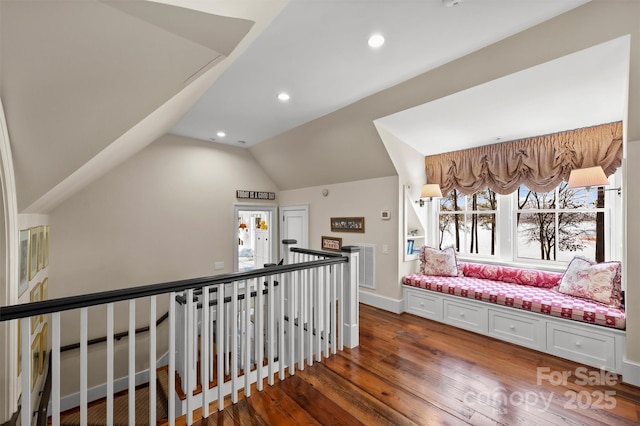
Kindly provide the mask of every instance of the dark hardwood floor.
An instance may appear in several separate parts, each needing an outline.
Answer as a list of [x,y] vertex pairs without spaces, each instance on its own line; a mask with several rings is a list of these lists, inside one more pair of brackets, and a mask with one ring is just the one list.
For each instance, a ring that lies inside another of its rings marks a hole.
[[[411,425],[469,424],[478,425],[640,425],[640,388],[621,383],[620,377],[595,369],[407,314],[397,315],[361,304],[360,317],[360,347],[340,353],[313,365],[260,392],[253,391],[251,396],[195,424],[202,425],[236,424],[245,425]],[[561,378],[570,374],[565,381]]]

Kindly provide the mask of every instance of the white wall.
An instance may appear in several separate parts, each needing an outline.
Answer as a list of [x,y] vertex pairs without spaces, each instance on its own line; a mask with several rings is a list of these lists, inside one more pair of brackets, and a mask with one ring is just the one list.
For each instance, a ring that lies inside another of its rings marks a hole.
[[[252,158],[248,150],[166,135],[161,138],[50,212],[49,219],[51,236],[50,242],[49,295],[53,298],[211,275],[232,271],[233,245],[237,225],[233,213],[236,189],[244,189],[276,192],[277,188]],[[78,389],[77,353],[64,356],[62,394],[66,395]],[[62,345],[79,342],[78,312],[73,311],[62,315]],[[100,350],[96,345],[90,351],[90,370],[89,387],[104,382]],[[89,338],[105,336],[105,309],[99,308],[89,321]],[[128,316],[126,304],[116,304],[115,332],[126,331]],[[116,378],[126,374],[126,341],[117,346]],[[148,324],[148,309],[146,301],[140,301],[137,312],[137,327]],[[136,371],[147,369],[146,348],[138,346]],[[167,311],[167,299],[163,297],[157,311],[158,317]],[[223,261],[226,269],[214,272],[215,261]],[[159,353],[167,349],[159,346]],[[159,334],[159,342],[165,340]]]
[[[396,300],[401,299],[401,290],[398,273],[397,255],[398,251],[398,226],[399,216],[397,200],[398,196],[398,176],[392,176],[330,185],[283,191],[278,194],[280,206],[309,204],[309,248],[321,250],[321,236],[341,237],[343,245],[353,245],[357,243],[370,243],[376,245],[376,290],[360,290],[385,298]],[[365,233],[331,233],[330,217],[365,217]],[[380,216],[382,210],[389,210],[391,216],[390,220],[382,220]],[[384,245],[388,246],[388,254],[383,253]],[[329,191],[326,197],[322,194],[323,188]]]

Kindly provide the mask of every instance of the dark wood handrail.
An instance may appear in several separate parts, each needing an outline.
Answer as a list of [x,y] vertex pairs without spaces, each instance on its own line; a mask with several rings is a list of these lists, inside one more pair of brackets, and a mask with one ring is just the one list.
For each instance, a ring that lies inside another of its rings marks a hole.
[[[230,284],[240,281],[285,273],[300,270],[316,268],[348,262],[349,258],[345,256],[338,256],[325,259],[286,265],[272,266],[251,271],[222,274],[214,276],[189,279],[108,291],[36,302],[0,307],[0,322],[40,315],[117,302],[173,292],[178,292],[190,289],[200,289],[205,286],[223,284]],[[342,251],[352,251],[351,246],[345,246]]]

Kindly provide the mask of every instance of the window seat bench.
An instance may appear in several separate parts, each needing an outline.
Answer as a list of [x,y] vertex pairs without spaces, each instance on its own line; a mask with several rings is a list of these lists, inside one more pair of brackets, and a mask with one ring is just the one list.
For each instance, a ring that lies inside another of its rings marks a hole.
[[472,331],[553,355],[617,373],[621,372],[625,338],[625,310],[557,292],[557,286],[564,274],[495,265],[459,263],[459,276],[439,276],[419,274],[410,274],[403,277],[405,312]]

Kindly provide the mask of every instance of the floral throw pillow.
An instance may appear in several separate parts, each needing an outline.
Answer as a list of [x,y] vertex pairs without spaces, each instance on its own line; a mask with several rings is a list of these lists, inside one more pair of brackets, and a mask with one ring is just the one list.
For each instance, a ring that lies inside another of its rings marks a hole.
[[455,247],[450,247],[440,250],[431,247],[423,246],[420,251],[420,258],[421,262],[420,267],[420,273],[425,275],[448,276],[458,276],[458,268]]
[[560,283],[558,290],[561,293],[592,300],[598,302],[617,308],[620,306],[620,262],[611,262],[595,263],[583,257],[577,256],[572,259],[568,266]]

